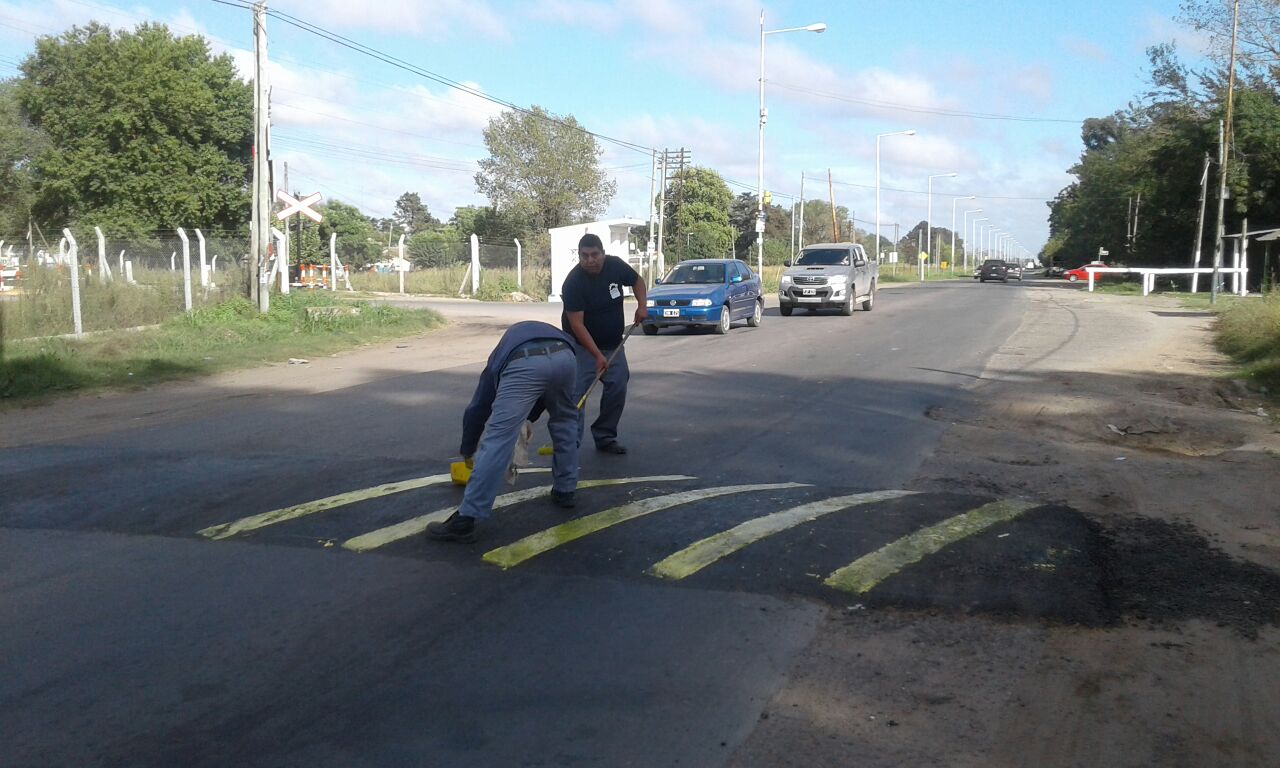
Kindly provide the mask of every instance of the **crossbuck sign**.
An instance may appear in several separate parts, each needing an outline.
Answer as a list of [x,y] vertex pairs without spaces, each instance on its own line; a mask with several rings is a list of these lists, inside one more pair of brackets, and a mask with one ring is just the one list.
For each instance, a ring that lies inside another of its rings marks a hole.
[[278,190],[276,198],[287,206],[276,214],[278,219],[282,221],[297,213],[301,213],[318,223],[322,221],[322,214],[309,207],[321,201],[321,194],[316,192],[300,200],[293,197],[283,190]]

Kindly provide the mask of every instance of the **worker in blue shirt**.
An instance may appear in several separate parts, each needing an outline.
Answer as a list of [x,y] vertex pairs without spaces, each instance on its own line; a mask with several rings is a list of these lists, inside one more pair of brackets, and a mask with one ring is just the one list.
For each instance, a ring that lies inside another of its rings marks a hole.
[[436,540],[474,542],[476,521],[488,518],[502,480],[510,466],[518,437],[526,421],[535,421],[545,409],[549,416],[549,429],[553,446],[553,480],[551,499],[559,507],[572,509],[577,482],[579,422],[574,394],[576,385],[576,350],[573,337],[550,324],[529,320],[509,327],[489,357],[472,399],[464,412],[461,454],[473,467],[460,508],[445,521],[428,524],[427,535]]

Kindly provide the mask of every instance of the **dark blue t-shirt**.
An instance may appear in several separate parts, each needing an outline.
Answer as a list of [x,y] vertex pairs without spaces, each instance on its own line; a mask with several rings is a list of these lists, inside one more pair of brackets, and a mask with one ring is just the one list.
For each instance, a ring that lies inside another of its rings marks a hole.
[[623,288],[632,286],[639,280],[639,276],[633,268],[620,258],[613,256],[606,256],[600,273],[594,276],[587,274],[580,265],[575,266],[566,277],[561,291],[564,307],[562,315],[562,328],[572,335],[567,313],[583,311],[584,325],[598,348],[602,350],[612,349],[620,345],[626,324],[623,305]]

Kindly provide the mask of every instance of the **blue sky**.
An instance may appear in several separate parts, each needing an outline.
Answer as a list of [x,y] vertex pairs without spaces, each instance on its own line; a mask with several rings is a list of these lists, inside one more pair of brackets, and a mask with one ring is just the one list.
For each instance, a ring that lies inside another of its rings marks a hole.
[[[933,223],[950,227],[952,210],[984,209],[981,216],[1035,252],[1047,238],[1047,200],[1070,180],[1065,171],[1079,156],[1079,121],[1119,109],[1144,90],[1147,46],[1176,39],[1185,56],[1194,57],[1205,43],[1175,22],[1178,0],[1114,0],[1107,2],[811,2],[686,1],[500,0],[272,0],[269,6],[506,101],[573,115],[593,131],[647,147],[690,148],[695,163],[721,171],[735,193],[755,188],[759,13],[770,30],[825,21],[827,32],[774,34],[766,41],[766,186],[782,204],[799,192],[801,172],[815,179],[805,197],[825,197],[827,168],[833,173],[837,203],[851,207],[860,221],[874,220],[875,134],[912,128],[918,135],[882,139],[882,232],[891,234],[894,221],[906,229],[926,217],[928,175],[955,172],[958,177],[933,180]],[[474,188],[475,161],[486,155],[480,130],[502,107],[350,51],[270,18],[275,160],[289,162],[291,187],[356,204],[372,215],[387,215],[400,192],[418,191],[434,213],[445,219],[457,205],[486,203]],[[103,0],[0,0],[0,78],[31,50],[33,37],[95,19],[121,27],[147,20],[168,23],[176,33],[201,33],[248,71],[252,36],[249,12],[206,0],[138,3]],[[646,217],[650,170],[648,154],[606,143],[603,163],[619,184],[609,214]],[[939,111],[996,114],[1039,121],[981,119],[934,114]]]

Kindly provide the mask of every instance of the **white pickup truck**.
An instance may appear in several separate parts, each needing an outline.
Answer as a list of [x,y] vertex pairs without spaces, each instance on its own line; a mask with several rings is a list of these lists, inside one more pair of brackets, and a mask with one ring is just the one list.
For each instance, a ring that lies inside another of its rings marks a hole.
[[812,311],[819,309],[840,309],[843,315],[852,315],[856,304],[860,304],[863,310],[870,311],[873,307],[879,267],[868,259],[862,246],[854,243],[819,243],[805,246],[793,263],[789,262],[780,279],[779,296],[780,314],[790,316],[796,307],[800,307]]

